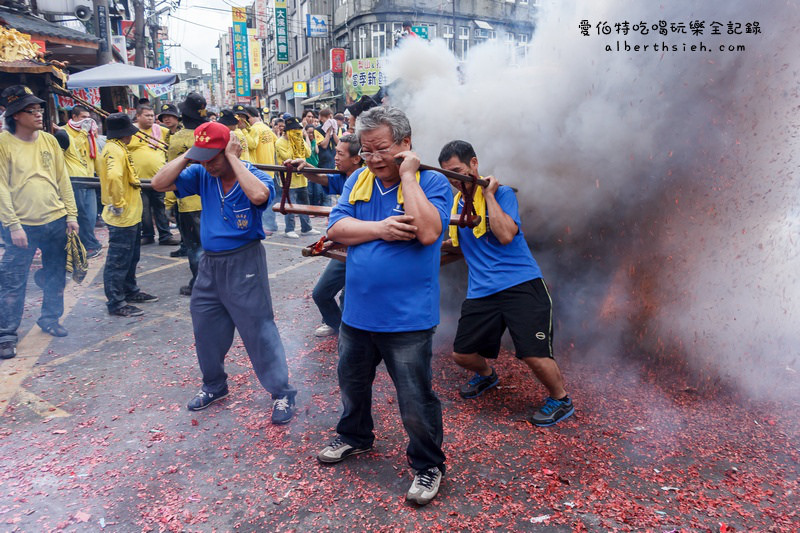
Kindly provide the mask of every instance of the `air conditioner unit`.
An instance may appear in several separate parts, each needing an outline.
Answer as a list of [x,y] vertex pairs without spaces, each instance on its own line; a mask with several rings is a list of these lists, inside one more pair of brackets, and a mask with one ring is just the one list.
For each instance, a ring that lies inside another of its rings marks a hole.
[[72,15],[81,20],[85,21],[91,18],[93,10],[93,5],[91,0],[37,0],[37,7],[39,12],[49,14]]

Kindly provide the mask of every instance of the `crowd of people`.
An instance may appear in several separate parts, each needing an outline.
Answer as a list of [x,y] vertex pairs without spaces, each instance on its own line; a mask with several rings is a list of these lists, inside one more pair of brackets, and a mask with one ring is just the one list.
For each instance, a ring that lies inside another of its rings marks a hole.
[[[260,384],[272,395],[272,423],[287,424],[295,415],[297,391],[290,383],[286,353],[275,321],[263,239],[279,230],[271,207],[282,189],[275,176],[254,165],[289,165],[295,169],[288,192],[293,204],[333,205],[328,219],[327,238],[348,247],[346,263],[330,260],[312,293],[324,323],[314,331],[317,336],[338,335],[338,382],[344,407],[333,437],[316,456],[321,463],[332,464],[372,449],[375,436],[371,412],[372,386],[378,364],[383,361],[395,386],[401,418],[409,439],[406,458],[416,474],[405,498],[424,506],[436,496],[446,470],[441,405],[432,387],[432,338],[439,321],[439,272],[442,249],[461,252],[469,268],[468,287],[453,346],[452,361],[475,374],[458,391],[464,399],[476,399],[501,381],[491,362],[499,356],[502,335],[509,330],[516,355],[549,392],[546,400],[531,413],[532,424],[550,427],[575,413],[553,353],[553,312],[549,290],[524,238],[515,191],[492,176],[481,177],[475,148],[464,140],[444,142],[438,159],[442,169],[484,179],[484,184],[451,182],[437,170],[421,170],[418,156],[413,152],[411,123],[402,109],[363,100],[348,108],[350,119],[326,109],[276,117],[267,126],[257,108],[239,105],[211,117],[203,97],[193,92],[177,105],[139,103],[134,122],[127,113],[113,113],[105,119],[106,140],[102,149],[89,111],[76,105],[59,138],[44,131],[42,101],[21,84],[3,91],[6,131],[0,134],[0,220],[6,248],[0,264],[0,358],[14,358],[30,266],[37,248],[42,251],[44,297],[38,327],[55,337],[69,334],[59,321],[63,311],[66,234],[77,232],[93,258],[103,247],[94,234],[96,203],[86,190],[71,187],[69,175],[99,176],[102,218],[109,230],[103,278],[108,314],[126,317],[144,314],[137,305],[159,300],[139,288],[135,275],[142,244],[183,244],[192,277],[179,291],[188,296],[202,386],[186,407],[193,412],[205,409],[230,394],[223,363],[238,330]],[[474,227],[451,226],[450,219],[473,206],[481,221]],[[284,237],[299,238],[293,215],[285,215]],[[176,210],[180,239],[171,236],[167,211]],[[306,215],[300,215],[301,235],[318,235]],[[336,169],[324,174],[310,171],[314,167]]]

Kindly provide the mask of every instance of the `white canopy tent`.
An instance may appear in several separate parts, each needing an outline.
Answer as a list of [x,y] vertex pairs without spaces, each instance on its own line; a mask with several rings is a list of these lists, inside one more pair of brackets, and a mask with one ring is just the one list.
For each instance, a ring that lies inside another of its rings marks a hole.
[[144,68],[120,63],[111,63],[70,75],[67,84],[67,88],[71,89],[118,86],[156,84],[162,85],[175,83],[180,79],[176,73]]

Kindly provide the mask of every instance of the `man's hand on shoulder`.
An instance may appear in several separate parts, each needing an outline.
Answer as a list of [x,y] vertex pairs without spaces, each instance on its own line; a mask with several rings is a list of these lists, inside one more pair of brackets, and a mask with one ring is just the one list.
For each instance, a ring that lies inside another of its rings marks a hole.
[[225,149],[225,154],[239,160],[243,148],[237,136],[232,134],[231,133],[229,142]]
[[411,174],[415,176],[420,166],[420,161],[419,156],[414,152],[409,150],[398,153],[394,157],[402,160],[399,166],[399,173],[401,178],[407,174]]
[[408,215],[399,215],[389,217],[379,222],[380,226],[379,234],[381,239],[387,241],[407,241],[415,239],[418,228],[411,223],[415,217]]
[[484,195],[489,195],[494,196],[498,189],[500,185],[499,181],[495,177],[490,175],[484,178],[490,183],[484,188]]

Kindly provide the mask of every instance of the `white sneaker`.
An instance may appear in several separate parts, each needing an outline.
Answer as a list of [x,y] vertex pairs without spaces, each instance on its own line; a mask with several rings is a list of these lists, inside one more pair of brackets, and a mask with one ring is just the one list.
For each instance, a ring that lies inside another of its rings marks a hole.
[[294,239],[299,239],[299,235],[295,232],[293,231],[289,231],[291,232],[285,232],[283,235],[284,237]]
[[319,235],[322,233],[318,230],[313,228],[311,230],[303,232],[301,232],[303,236],[312,235]]
[[429,469],[418,471],[411,486],[406,495],[406,499],[413,501],[420,505],[425,505],[432,501],[438,493],[439,488],[442,477],[442,471],[437,467],[433,467]]
[[337,334],[336,333],[336,330],[326,324],[319,326],[315,331],[315,337],[325,337]]

